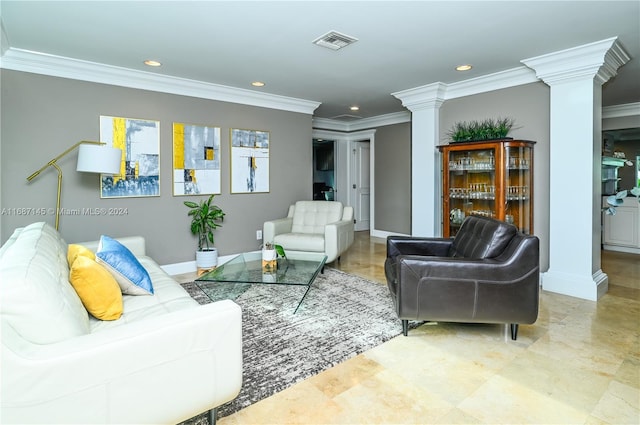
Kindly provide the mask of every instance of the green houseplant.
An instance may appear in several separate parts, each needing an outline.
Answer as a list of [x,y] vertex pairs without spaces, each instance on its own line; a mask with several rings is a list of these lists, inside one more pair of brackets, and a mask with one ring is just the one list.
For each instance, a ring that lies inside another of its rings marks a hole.
[[485,119],[481,121],[474,120],[469,122],[456,122],[447,134],[454,142],[477,141],[487,140],[504,139],[513,127],[515,122],[513,118],[499,118],[495,119]]
[[184,201],[184,205],[189,208],[188,216],[191,217],[190,229],[192,233],[198,237],[198,249],[196,253],[196,263],[199,268],[211,268],[217,265],[217,251],[214,245],[214,231],[222,225],[218,223],[223,221],[225,214],[221,208],[212,204],[215,195],[212,194],[207,200],[203,200],[198,203],[191,201]]

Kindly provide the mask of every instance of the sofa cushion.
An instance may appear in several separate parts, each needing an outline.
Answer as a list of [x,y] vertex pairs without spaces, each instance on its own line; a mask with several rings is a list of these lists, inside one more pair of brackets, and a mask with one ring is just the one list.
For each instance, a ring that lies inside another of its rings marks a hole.
[[180,285],[159,266],[151,257],[142,256],[137,258],[149,273],[153,282],[154,288],[154,294],[150,296],[141,296],[123,295],[123,300],[124,310],[120,319],[113,321],[102,321],[90,317],[90,324],[92,333],[161,315],[171,312],[194,307],[199,304],[187,293],[187,291]]
[[151,279],[147,271],[127,248],[119,242],[108,236],[104,235],[100,237],[100,241],[96,255],[96,261],[104,266],[112,273],[119,285],[123,294],[134,295],[148,295],[153,294],[154,290],[152,284]]
[[343,212],[343,206],[341,202],[325,201],[298,201],[295,205],[292,224],[292,233],[305,233],[324,234],[326,224],[333,223],[341,220]]
[[286,233],[284,234],[276,235],[274,238],[274,244],[280,245],[286,248],[287,251],[299,251],[320,252],[324,252],[325,246],[324,234],[302,233]]
[[461,257],[471,259],[478,259],[493,258],[501,254],[517,232],[517,227],[502,221],[485,217],[481,218],[472,216],[468,216],[463,223],[460,229],[456,235],[449,251],[449,255],[453,257]]
[[70,281],[88,312],[99,320],[117,320],[121,315],[123,311],[123,307],[122,294],[119,286],[115,279],[108,270],[92,259],[84,256],[78,256],[73,263],[70,272]]
[[43,222],[38,222],[16,230],[17,237],[11,237],[3,247],[0,257],[0,312],[3,321],[7,323],[26,340],[38,344],[54,343],[89,333],[89,316],[77,294],[69,282],[69,270],[67,262],[67,244],[53,227]]

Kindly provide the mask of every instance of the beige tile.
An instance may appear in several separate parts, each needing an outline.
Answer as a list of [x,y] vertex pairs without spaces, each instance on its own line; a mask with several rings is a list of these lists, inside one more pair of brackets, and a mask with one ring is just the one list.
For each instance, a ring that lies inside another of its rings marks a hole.
[[498,373],[501,377],[529,388],[563,403],[582,411],[589,412],[594,405],[598,402],[607,389],[611,377],[603,376],[597,372],[579,368],[570,363],[560,362],[552,358],[529,351],[525,351]]
[[612,381],[607,391],[593,410],[592,415],[597,418],[612,424],[638,424],[640,421],[640,390],[616,381]]
[[544,423],[581,424],[587,419],[589,412],[579,410],[527,386],[496,375],[491,378],[469,397],[459,404],[458,408],[467,414],[479,419],[482,423],[503,424],[525,423],[530,424],[540,424]]
[[382,371],[339,395],[335,398],[335,402],[342,407],[341,414],[331,423],[350,424],[390,423],[399,424],[430,423],[445,415],[453,409],[453,405],[445,401],[437,395],[400,378],[390,371]]
[[380,372],[385,369],[380,364],[362,355],[359,355],[344,362],[315,376],[308,379],[307,382],[313,385],[325,394],[328,398],[332,398]]

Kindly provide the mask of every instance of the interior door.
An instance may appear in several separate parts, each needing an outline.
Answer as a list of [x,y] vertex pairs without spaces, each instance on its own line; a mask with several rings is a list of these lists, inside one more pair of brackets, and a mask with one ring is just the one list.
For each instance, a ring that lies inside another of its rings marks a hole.
[[370,226],[370,145],[369,141],[359,141],[352,144],[352,176],[351,180],[352,182],[353,202],[355,222],[355,231],[369,230]]

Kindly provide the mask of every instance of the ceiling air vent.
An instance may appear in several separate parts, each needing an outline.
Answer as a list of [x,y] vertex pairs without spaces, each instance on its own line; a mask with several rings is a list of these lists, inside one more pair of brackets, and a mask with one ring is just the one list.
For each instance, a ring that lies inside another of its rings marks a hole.
[[351,44],[359,40],[358,39],[335,31],[330,31],[313,41],[314,44],[334,50],[338,50]]

